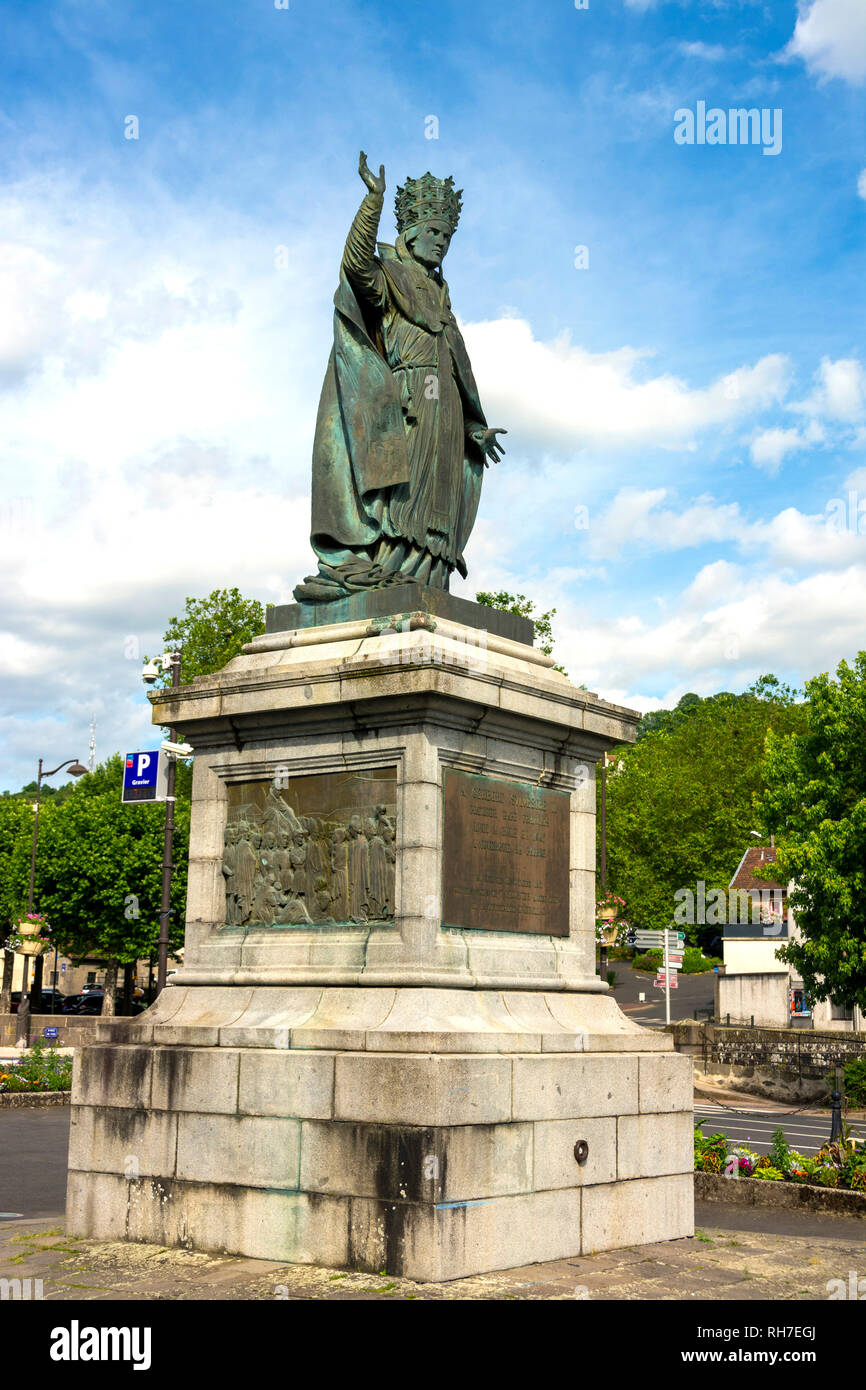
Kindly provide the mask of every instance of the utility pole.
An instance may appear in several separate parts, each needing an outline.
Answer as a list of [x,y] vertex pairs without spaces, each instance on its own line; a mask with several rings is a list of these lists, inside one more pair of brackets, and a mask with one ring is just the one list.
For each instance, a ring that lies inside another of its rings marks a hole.
[[[28,896],[28,914],[32,914],[34,909],[34,893],[41,785],[44,778],[51,776],[64,769],[77,778],[87,771],[77,759],[67,759],[53,770],[43,771],[43,761],[40,757],[38,765],[36,800],[34,804],[34,818]],[[43,959],[41,954],[34,958],[34,968],[31,1011],[38,1013],[40,1008],[43,976]],[[28,972],[29,958],[24,954],[21,994],[21,1004],[28,992]]]
[[[601,837],[600,866],[601,895],[603,899],[607,886],[606,824],[606,780],[607,752],[602,754],[601,767]],[[608,954],[606,941],[602,941],[599,950],[599,970],[600,978],[606,982],[607,978]]]

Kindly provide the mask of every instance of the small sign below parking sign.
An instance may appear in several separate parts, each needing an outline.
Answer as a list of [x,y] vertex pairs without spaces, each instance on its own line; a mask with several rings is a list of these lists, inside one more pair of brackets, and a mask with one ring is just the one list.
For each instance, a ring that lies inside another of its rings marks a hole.
[[159,749],[127,753],[125,760],[122,790],[122,803],[130,803],[165,801],[167,791],[167,774],[168,758]]

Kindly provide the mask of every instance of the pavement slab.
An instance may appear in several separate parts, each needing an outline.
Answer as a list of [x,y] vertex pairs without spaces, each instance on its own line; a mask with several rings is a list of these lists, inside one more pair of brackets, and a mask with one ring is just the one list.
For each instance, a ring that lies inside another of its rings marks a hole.
[[648,1301],[790,1301],[827,1300],[829,1280],[847,1279],[850,1269],[866,1270],[866,1233],[861,1222],[835,1220],[808,1233],[768,1230],[741,1232],[734,1224],[738,1211],[714,1205],[695,1237],[539,1264],[440,1284],[424,1284],[387,1275],[280,1263],[142,1244],[98,1241],[66,1236],[62,1219],[5,1221],[0,1224],[0,1278],[41,1278],[44,1300],[81,1302],[111,1300],[264,1301],[480,1301],[533,1300]]

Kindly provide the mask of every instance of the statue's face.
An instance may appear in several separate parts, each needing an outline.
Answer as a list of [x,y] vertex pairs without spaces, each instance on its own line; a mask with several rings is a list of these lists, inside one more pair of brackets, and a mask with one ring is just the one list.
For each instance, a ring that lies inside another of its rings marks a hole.
[[437,218],[424,222],[411,240],[411,251],[416,260],[430,268],[439,268],[449,248],[452,232],[447,222]]

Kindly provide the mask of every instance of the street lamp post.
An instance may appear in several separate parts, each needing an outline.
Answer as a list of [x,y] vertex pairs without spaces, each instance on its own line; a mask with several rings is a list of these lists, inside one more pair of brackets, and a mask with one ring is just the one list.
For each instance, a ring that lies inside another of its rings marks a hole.
[[[43,770],[43,760],[39,758],[38,771],[30,870],[27,913],[32,915],[34,908],[34,894],[41,784],[44,777],[50,777],[67,767],[72,776],[79,777],[88,770],[75,758],[66,760],[53,770]],[[34,958],[34,968],[32,994],[32,1005],[38,1010],[42,988],[43,968],[43,958],[41,954]],[[29,958],[24,954],[20,1009],[23,1004],[27,993]],[[24,1032],[30,1032],[26,1009],[22,1021],[25,1025]],[[31,1005],[31,1014],[35,1010]]]
[[[606,801],[606,784],[607,752],[602,754],[601,767],[601,823],[600,874],[601,895],[603,899],[607,886]],[[599,973],[602,980],[606,982],[608,962],[607,945],[603,940],[600,945],[599,956]]]

